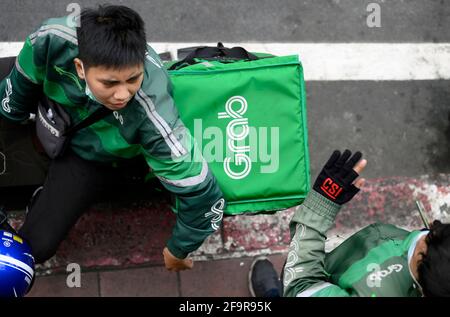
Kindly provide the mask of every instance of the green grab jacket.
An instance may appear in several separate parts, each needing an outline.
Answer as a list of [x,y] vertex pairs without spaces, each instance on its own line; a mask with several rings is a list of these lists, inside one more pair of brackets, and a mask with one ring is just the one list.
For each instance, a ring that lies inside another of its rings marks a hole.
[[291,236],[291,242],[283,276],[284,296],[295,297],[413,297],[421,296],[418,285],[414,279],[410,270],[409,262],[417,241],[420,237],[428,233],[427,231],[414,231],[410,232],[388,224],[377,223],[367,226],[351,236],[329,253],[325,253],[326,232],[333,226],[335,217],[340,210],[341,206],[327,199],[312,189],[303,204],[297,207],[290,224]]
[[[217,183],[193,138],[180,119],[171,94],[171,83],[159,57],[151,47],[147,46],[143,83],[140,89],[126,107],[79,131],[72,137],[70,147],[78,155],[86,160],[111,163],[143,155],[152,171],[161,181],[164,187],[175,195],[176,201],[177,220],[167,245],[172,254],[179,258],[184,258],[199,247],[207,237],[220,227],[225,206],[223,195]],[[1,115],[12,121],[21,122],[29,118],[30,113],[36,113],[37,100],[42,91],[50,98],[62,105],[71,118],[73,125],[103,106],[85,96],[86,82],[78,78],[73,61],[78,55],[78,45],[76,29],[68,24],[69,19],[65,17],[49,19],[35,32],[28,36],[9,75],[0,82]]]

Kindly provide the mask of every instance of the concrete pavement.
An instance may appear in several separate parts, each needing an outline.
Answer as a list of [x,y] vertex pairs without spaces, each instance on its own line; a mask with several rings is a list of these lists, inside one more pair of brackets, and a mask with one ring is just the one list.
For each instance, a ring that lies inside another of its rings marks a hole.
[[[285,259],[289,241],[288,225],[295,208],[281,211],[273,215],[245,215],[225,217],[222,228],[207,240],[201,248],[191,255],[195,261],[194,269],[178,273],[171,273],[164,268],[162,250],[175,219],[169,207],[161,198],[135,202],[98,203],[81,218],[60,247],[55,257],[37,267],[38,277],[30,296],[204,296],[249,297],[247,278],[250,265],[255,256],[268,255],[280,274]],[[338,245],[353,232],[371,223],[379,221],[394,224],[410,230],[424,227],[414,202],[419,199],[423,204],[428,218],[450,222],[450,175],[440,174],[434,180],[428,177],[418,178],[396,177],[380,179],[369,179],[359,194],[341,210],[337,218],[335,227],[330,231],[326,245],[327,252]],[[81,287],[69,288],[72,270],[67,270],[72,262],[81,267]],[[18,212],[14,225],[19,225],[21,218]]]
[[[437,80],[370,80],[358,81],[341,78],[306,82],[311,174],[312,181],[333,149],[345,147],[362,150],[369,162],[364,175],[368,180],[366,188],[340,212],[326,246],[330,250],[352,232],[374,221],[388,222],[411,229],[423,226],[414,205],[417,198],[422,201],[429,218],[450,221],[450,83],[437,75]],[[210,238],[198,252],[194,253],[195,267],[190,272],[170,273],[163,268],[161,252],[175,219],[166,198],[157,193],[157,199],[137,197],[98,203],[83,216],[62,244],[55,257],[37,268],[39,275],[30,296],[249,296],[246,275],[253,256],[269,254],[280,271],[289,242],[288,225],[293,209],[272,215],[227,217],[221,230]],[[119,0],[108,3],[126,4],[139,11],[146,22],[148,42],[226,42],[343,43],[450,43],[450,5],[444,1],[397,1],[315,0],[297,1],[243,0],[219,1],[201,0],[189,1],[167,0],[123,2]],[[67,14],[67,5],[74,1],[32,0],[0,2],[0,40],[4,44],[21,41],[38,27],[44,19]],[[381,10],[381,28],[369,28],[366,23],[368,3],[379,3]],[[68,288],[66,267],[71,263],[80,264],[82,274],[80,288]],[[12,215],[17,227],[23,219],[23,210]],[[105,1],[77,1],[82,7]]]

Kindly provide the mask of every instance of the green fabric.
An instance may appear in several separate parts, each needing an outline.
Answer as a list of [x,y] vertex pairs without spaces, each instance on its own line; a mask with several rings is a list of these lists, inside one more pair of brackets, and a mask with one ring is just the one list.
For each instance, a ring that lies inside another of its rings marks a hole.
[[325,246],[326,233],[333,225],[335,217],[340,210],[340,206],[335,204],[315,191],[311,191],[303,204],[296,209],[290,225],[292,239],[284,272],[284,296],[310,296],[314,297],[335,296],[369,296],[373,297],[384,296],[411,297],[420,296],[409,271],[407,253],[413,242],[417,238],[420,231],[409,232],[392,225],[378,223],[367,226],[350,237],[327,255],[324,250]]
[[[225,204],[221,190],[189,132],[181,120],[171,94],[171,83],[167,72],[155,51],[148,45],[144,69],[144,78],[141,88],[125,108],[114,112],[103,119],[88,127],[80,130],[72,137],[70,146],[75,153],[86,160],[115,164],[121,160],[143,155],[154,175],[160,179],[163,185],[177,197],[178,214],[172,237],[168,242],[169,249],[177,258],[183,258],[200,246],[206,237],[213,233],[221,223],[223,208]],[[0,114],[12,121],[20,122],[28,118],[30,113],[35,111],[35,106],[42,90],[50,98],[61,104],[69,114],[73,123],[81,121],[102,106],[85,95],[85,81],[78,78],[73,61],[78,55],[77,37],[75,28],[67,24],[67,17],[48,19],[39,29],[27,38],[19,55],[16,66],[6,78],[0,82],[0,96],[2,103]]]
[[[307,137],[306,114],[306,97],[302,66],[297,55],[292,56],[268,57],[253,61],[241,61],[227,62],[198,60],[199,63],[169,72],[173,85],[173,96],[183,121],[197,142],[217,179],[228,203],[225,213],[230,214],[253,213],[284,209],[297,205],[303,201],[310,186],[309,180],[310,176]],[[242,133],[241,137],[226,132],[233,130],[236,135]],[[245,161],[238,165],[240,159]],[[231,109],[226,108],[227,103]]]

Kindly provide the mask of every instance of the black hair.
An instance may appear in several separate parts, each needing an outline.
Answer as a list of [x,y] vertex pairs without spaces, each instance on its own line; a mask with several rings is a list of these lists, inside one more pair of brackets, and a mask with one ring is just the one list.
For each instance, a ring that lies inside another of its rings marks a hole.
[[427,250],[418,266],[418,281],[422,288],[423,294],[428,297],[450,297],[450,224],[444,224],[437,220],[435,220],[432,225],[429,233],[425,239]]
[[98,66],[103,66],[107,68],[120,69],[124,67],[143,64],[145,60],[146,48],[146,38],[144,24],[142,19],[137,12],[125,6],[113,5],[101,5],[96,9],[87,8],[82,11],[80,17],[80,27],[77,27],[77,32],[79,56],[86,68]]

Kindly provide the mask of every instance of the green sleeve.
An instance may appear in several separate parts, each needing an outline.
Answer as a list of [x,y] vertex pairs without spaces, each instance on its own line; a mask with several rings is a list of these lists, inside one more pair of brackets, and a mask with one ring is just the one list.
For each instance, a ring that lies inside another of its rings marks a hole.
[[[175,195],[176,199],[175,209],[177,212],[176,223],[173,230],[172,235],[167,245],[172,254],[179,258],[185,258],[189,253],[198,249],[206,238],[213,233],[220,227],[225,206],[225,200],[216,180],[202,156],[194,141],[190,147],[185,147],[187,151],[185,155],[179,158],[159,158],[152,156],[147,152],[144,155],[153,172],[159,179],[165,188]],[[190,139],[189,134],[186,134],[184,139]],[[158,142],[165,142],[163,139]]]
[[35,108],[39,96],[42,90],[42,84],[46,67],[39,67],[36,63],[43,63],[42,59],[46,56],[46,43],[45,39],[39,39],[35,38],[33,44],[29,36],[26,40],[21,50],[9,75],[4,78],[0,83],[0,92],[1,102],[0,113],[9,120],[20,122],[29,118],[30,113],[35,112]]
[[347,292],[336,285],[329,283],[327,274],[324,268],[326,232],[332,227],[336,215],[341,207],[327,199],[312,189],[303,203],[303,204],[296,208],[295,212],[290,224],[291,238],[287,260],[284,270],[283,282],[284,286],[284,296],[292,297],[297,296],[350,296]]
[[144,79],[144,83],[137,95],[138,101],[145,109],[148,120],[144,121],[141,130],[141,136],[144,155],[153,172],[159,179],[165,188],[175,195],[176,201],[174,208],[177,213],[176,223],[167,246],[173,255],[179,258],[184,258],[191,252],[199,248],[205,239],[220,227],[225,206],[225,201],[216,179],[211,172],[198,147],[193,137],[180,119],[171,94],[171,84],[166,70],[161,65],[158,57],[155,52],[149,49],[151,60],[146,60],[146,72],[148,77]]

